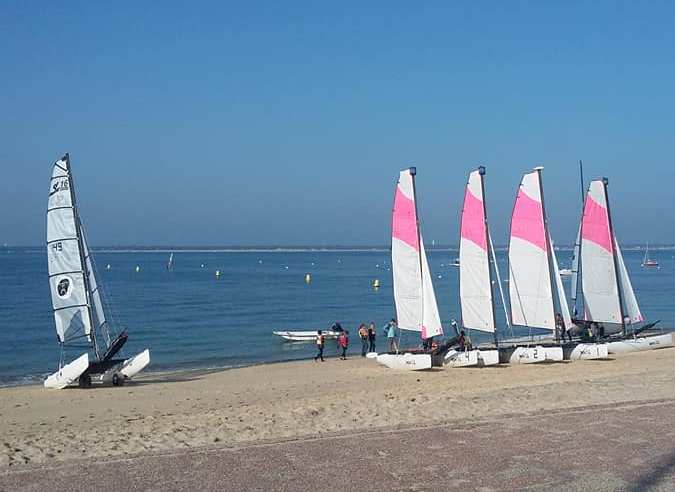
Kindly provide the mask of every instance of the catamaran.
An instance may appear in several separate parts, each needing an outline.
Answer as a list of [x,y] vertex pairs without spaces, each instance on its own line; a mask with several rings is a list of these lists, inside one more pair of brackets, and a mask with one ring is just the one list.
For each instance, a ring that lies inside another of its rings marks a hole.
[[489,231],[486,211],[484,185],[485,167],[481,166],[469,174],[465,192],[460,222],[459,271],[459,289],[461,312],[461,327],[468,331],[475,330],[494,334],[495,348],[486,347],[464,350],[450,350],[445,357],[446,365],[456,366],[473,365],[489,366],[499,363],[499,358],[495,310],[492,288],[494,283],[488,250],[491,252],[496,275],[499,276]]
[[[77,207],[69,158],[67,154],[54,164],[49,195],[47,215],[47,249],[49,280],[56,329],[61,355],[58,371],[48,377],[44,382],[44,387],[60,389],[76,382],[82,387],[91,387],[93,382],[110,382],[116,386],[121,385],[148,365],[150,361],[148,348],[130,359],[114,358],[128,339],[124,329],[114,340],[105,314],[92,260]],[[70,363],[64,364],[68,348],[80,348],[84,345],[92,350],[95,356],[91,361],[89,350]]]
[[648,350],[673,345],[672,334],[663,332],[650,334],[645,331],[656,323],[643,325],[643,319],[623,258],[613,227],[607,190],[608,182],[607,177],[590,183],[585,199],[573,264],[572,295],[575,315],[579,310],[577,304],[578,283],[581,276],[581,289],[583,304],[583,318],[575,322],[588,328],[595,328],[598,337],[607,339],[609,353]]
[[[443,333],[433,285],[419,225],[415,185],[416,167],[411,167],[400,172],[395,194],[392,216],[392,244],[391,248],[392,262],[393,290],[399,330],[406,330],[420,333],[423,340],[428,340]],[[391,368],[406,370],[417,370],[428,369],[435,365],[442,365],[444,354],[434,354],[430,352],[400,350],[395,353],[379,354],[376,358],[377,362]]]

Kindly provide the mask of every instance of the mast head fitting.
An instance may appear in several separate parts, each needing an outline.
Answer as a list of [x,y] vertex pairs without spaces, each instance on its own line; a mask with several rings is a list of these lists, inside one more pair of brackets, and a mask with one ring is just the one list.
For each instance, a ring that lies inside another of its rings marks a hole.
[[479,175],[484,176],[486,174],[486,170],[484,166],[479,166],[478,169]]
[[409,168],[409,173],[410,171],[411,176],[415,176],[416,174],[416,166],[415,168],[414,166]]

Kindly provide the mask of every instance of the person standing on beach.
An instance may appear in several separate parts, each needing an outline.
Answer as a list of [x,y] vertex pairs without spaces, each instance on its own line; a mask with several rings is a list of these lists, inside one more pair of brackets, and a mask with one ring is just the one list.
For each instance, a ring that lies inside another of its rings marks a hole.
[[338,346],[337,344],[338,349],[342,348],[341,360],[347,360],[346,353],[348,345],[348,331],[343,331],[338,340]]
[[375,346],[377,330],[376,329],[375,323],[371,321],[368,330],[368,338],[369,346],[368,351],[371,352],[375,352],[376,350]]
[[318,330],[316,340],[316,344],[318,349],[318,353],[313,360],[317,361],[319,357],[322,362],[324,361],[323,354],[325,339],[323,335],[321,330]]
[[365,324],[361,324],[358,331],[360,339],[361,339],[362,343],[362,357],[365,357],[368,349],[368,332],[366,329]]
[[393,317],[388,323],[388,324],[383,327],[383,329],[386,334],[388,341],[388,349],[390,352],[399,350],[395,339],[396,335],[396,321]]

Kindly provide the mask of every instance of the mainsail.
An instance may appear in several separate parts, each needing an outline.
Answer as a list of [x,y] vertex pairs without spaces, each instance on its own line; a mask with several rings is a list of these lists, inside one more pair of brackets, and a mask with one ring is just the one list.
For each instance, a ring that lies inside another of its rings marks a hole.
[[423,340],[443,333],[434,291],[423,242],[419,229],[414,178],[417,170],[413,167],[400,172],[399,179],[396,189],[392,214],[392,260],[393,288],[399,328],[407,330],[420,332]]
[[615,243],[612,232],[606,192],[606,184],[604,180],[595,180],[590,183],[585,202],[581,224],[580,259],[581,266],[582,290],[584,302],[584,320],[622,324],[622,313],[617,274],[617,267],[615,263]]
[[60,343],[66,343],[77,338],[86,337],[92,341],[93,324],[88,286],[89,279],[86,273],[83,241],[81,237],[68,155],[66,155],[54,164],[51,180],[47,216],[47,249],[49,280],[57,335]]
[[509,288],[512,323],[516,325],[534,327],[555,330],[555,319],[551,270],[549,259],[549,241],[544,212],[540,172],[542,168],[537,168],[533,171],[524,175],[515,201],[511,222],[509,249]]
[[462,316],[462,327],[488,332],[495,332],[495,321],[490,264],[488,252],[489,245],[483,181],[484,168],[479,168],[469,174],[462,210],[460,225],[460,245],[459,249],[460,271],[460,300]]
[[[601,179],[590,182],[581,223],[581,246],[580,255],[583,301],[584,299],[584,320],[621,325],[624,331],[626,322],[631,323],[642,322],[643,318],[615,235],[613,230],[607,192],[607,179]],[[608,334],[608,326],[604,332]]]

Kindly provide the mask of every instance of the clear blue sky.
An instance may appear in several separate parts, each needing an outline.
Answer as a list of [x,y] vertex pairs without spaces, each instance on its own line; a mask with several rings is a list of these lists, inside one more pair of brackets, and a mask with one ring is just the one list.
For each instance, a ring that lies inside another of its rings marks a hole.
[[504,245],[516,190],[523,173],[543,164],[545,193],[552,234],[557,244],[573,243],[580,212],[578,160],[583,159],[587,179],[608,176],[616,231],[621,243],[675,243],[675,181],[675,5],[671,2],[574,1],[268,2],[112,2],[33,1],[0,3],[0,120],[2,175],[0,245],[44,245],[46,201],[52,162],[70,151],[81,213],[92,245],[387,245],[390,241],[390,213],[398,170],[415,164],[422,225],[427,243],[457,244],[461,201],[468,172],[480,164],[487,167],[488,206],[494,241]]

